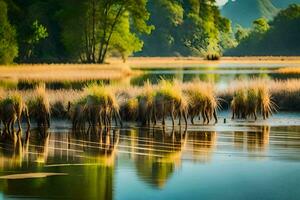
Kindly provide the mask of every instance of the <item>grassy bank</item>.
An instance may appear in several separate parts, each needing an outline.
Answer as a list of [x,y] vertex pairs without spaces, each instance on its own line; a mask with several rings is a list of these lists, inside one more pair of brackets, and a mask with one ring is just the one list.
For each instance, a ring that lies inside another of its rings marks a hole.
[[288,67],[286,68],[281,68],[275,71],[276,72],[282,74],[300,74],[300,67]]
[[31,80],[36,81],[80,81],[85,80],[108,79],[112,80],[116,79],[120,79],[134,74],[131,70],[128,64],[118,63],[114,63],[110,64],[104,64],[102,65],[92,64],[42,64],[28,65],[28,64],[4,66],[0,66],[0,79],[6,79],[27,81]]
[[[249,65],[269,65],[273,64],[294,65],[300,65],[300,57],[270,57],[266,56],[264,57],[221,57],[221,59],[216,61],[212,61],[206,60],[202,58],[196,57],[132,57],[128,59],[126,63],[133,68],[157,68],[161,67],[168,68],[168,67],[172,68],[177,67],[195,66],[204,65],[230,65],[230,64],[234,65],[238,64]],[[121,62],[116,59],[111,59],[110,62],[115,63]]]

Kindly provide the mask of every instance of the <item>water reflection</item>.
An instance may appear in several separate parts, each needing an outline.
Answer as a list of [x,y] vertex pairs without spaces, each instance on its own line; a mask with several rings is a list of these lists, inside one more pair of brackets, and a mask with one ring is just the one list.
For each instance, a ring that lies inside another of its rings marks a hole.
[[217,142],[217,136],[216,132],[213,131],[197,132],[194,131],[189,133],[189,141],[191,141],[193,153],[192,156],[192,160],[204,163],[208,162],[211,160],[213,153],[215,147]]
[[141,130],[139,134],[139,138],[147,136],[147,140],[138,140],[137,145],[140,154],[136,156],[134,161],[136,167],[136,171],[140,179],[154,187],[163,188],[168,180],[172,175],[174,173],[175,169],[179,167],[181,163],[181,155],[184,148],[186,144],[187,138],[187,134],[186,130],[184,131],[176,131],[173,129],[169,133],[165,129],[161,130],[156,130],[154,133],[150,130]]
[[266,150],[265,149],[269,144],[270,131],[270,127],[268,126],[261,126],[263,127],[253,128],[254,129],[258,129],[254,131],[244,131],[246,132],[238,131],[234,132],[234,147],[238,149],[242,149],[247,148],[248,152],[262,151]]
[[[125,187],[135,187],[135,185],[129,185],[132,179],[137,180],[136,184],[150,186],[151,190],[165,190],[176,182],[182,173],[176,173],[186,170],[187,166],[196,166],[199,171],[192,175],[206,177],[205,172],[214,178],[212,174],[206,171],[221,164],[225,159],[226,170],[231,169],[231,173],[238,169],[236,162],[251,164],[251,162],[268,162],[272,159],[288,161],[300,161],[300,142],[299,127],[246,126],[248,127],[234,127],[243,131],[205,131],[185,130],[178,127],[174,129],[147,128],[132,127],[120,129],[116,128],[106,129],[98,129],[86,131],[54,131],[41,132],[37,129],[29,132],[16,132],[11,135],[2,135],[0,142],[0,192],[6,197],[49,198],[108,199],[115,199],[120,187],[117,183],[124,182],[129,184]],[[17,180],[1,179],[3,175],[30,173],[64,173],[64,176],[55,176],[44,178],[21,179]],[[183,177],[178,185],[188,185],[189,181]],[[120,173],[125,169],[125,171],[121,177]],[[124,195],[124,199],[131,197]]]
[[[241,65],[223,66],[206,66],[188,67],[190,66],[182,67],[154,68],[140,69],[136,68],[138,71],[137,75],[114,79],[79,80],[69,81],[71,80],[59,81],[46,81],[45,84],[47,89],[81,89],[88,84],[95,83],[101,83],[106,85],[110,84],[127,85],[133,85],[135,86],[144,84],[145,80],[148,80],[152,83],[157,83],[162,77],[167,80],[173,80],[174,78],[185,82],[197,79],[215,83],[219,86],[228,85],[228,83],[235,79],[244,80],[252,78],[264,78],[285,80],[291,78],[299,78],[300,74],[282,74],[274,73],[274,70],[283,66],[280,64],[275,64],[271,66],[247,66],[240,64]],[[0,81],[0,88],[24,90],[35,88],[35,86],[40,84],[41,81],[35,80],[19,80],[3,78]]]

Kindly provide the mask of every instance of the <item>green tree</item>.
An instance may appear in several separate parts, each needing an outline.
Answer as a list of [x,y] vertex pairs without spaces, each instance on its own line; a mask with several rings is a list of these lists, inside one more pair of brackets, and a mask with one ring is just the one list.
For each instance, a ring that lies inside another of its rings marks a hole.
[[219,9],[216,5],[214,0],[189,0],[185,1],[179,0],[159,0],[155,1],[150,1],[148,7],[151,14],[150,22],[155,26],[155,29],[151,35],[145,37],[144,51],[137,55],[156,56],[178,56],[176,55],[187,56],[193,55],[195,56],[211,54],[221,54],[222,50],[236,45],[235,43],[229,20],[221,16]]
[[14,59],[18,54],[18,48],[16,38],[16,34],[15,30],[9,22],[7,16],[7,6],[5,2],[1,0],[0,1],[0,64],[7,64],[12,63]]
[[236,29],[235,36],[236,41],[239,43],[244,39],[248,37],[250,32],[249,29],[244,28],[240,25],[236,25]]
[[145,44],[141,53],[138,53],[138,55],[157,56],[166,56],[173,55],[177,53],[182,53],[178,48],[177,51],[174,47],[177,39],[181,38],[178,37],[179,31],[178,31],[184,20],[184,10],[181,1],[177,0],[157,0],[155,1],[149,1],[148,5],[147,7],[150,13],[150,18],[149,22],[155,26],[155,30],[152,31],[151,35],[145,35],[143,38]]
[[65,6],[62,7],[67,8],[58,13],[61,18],[61,24],[63,31],[63,40],[66,47],[70,52],[74,51],[73,58],[76,62],[79,58],[81,62],[104,63],[107,55],[116,52],[122,55],[124,58],[141,49],[143,43],[138,36],[144,33],[149,34],[153,26],[146,25],[149,18],[149,14],[146,8],[147,0],[77,0],[77,4],[72,0],[64,0]]
[[267,56],[271,55],[275,56],[284,55],[292,55],[296,56],[300,55],[300,15],[300,5],[293,4],[286,9],[279,12],[275,17],[273,21],[267,22],[266,19],[261,18],[254,21],[253,24],[252,29],[247,37],[240,41],[239,45],[235,48],[228,50],[227,55],[234,55],[243,56],[247,55],[260,56]]
[[270,27],[266,18],[259,18],[254,21],[253,22],[253,31],[257,33],[264,33],[268,31]]
[[30,32],[31,32],[29,36],[26,40],[26,45],[27,45],[25,57],[24,59],[27,60],[29,60],[32,56],[34,52],[35,46],[42,40],[48,37],[48,34],[47,29],[36,20],[32,23],[32,24]]

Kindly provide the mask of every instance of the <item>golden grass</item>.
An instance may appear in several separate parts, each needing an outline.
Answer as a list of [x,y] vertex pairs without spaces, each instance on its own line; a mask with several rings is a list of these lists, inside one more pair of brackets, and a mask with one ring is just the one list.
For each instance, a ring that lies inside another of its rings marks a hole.
[[[127,64],[133,68],[149,68],[149,67],[153,68],[157,67],[157,68],[161,67],[168,68],[168,67],[172,68],[177,67],[196,66],[204,64],[212,64],[216,65],[221,64],[269,64],[277,63],[286,64],[300,64],[300,57],[279,57],[266,56],[264,57],[222,57],[218,60],[214,61],[207,60],[200,57],[131,57],[127,60]],[[108,60],[112,63],[119,63],[119,61],[115,59]]]
[[[155,105],[157,100],[165,101],[167,103],[174,102],[176,105],[174,109],[187,109],[190,115],[191,111],[197,109],[195,115],[197,115],[205,108],[201,108],[201,103],[209,108],[208,114],[218,108],[218,99],[222,98],[230,104],[231,100],[242,102],[244,106],[242,109],[246,108],[251,110],[258,102],[265,102],[260,104],[260,110],[263,109],[268,112],[274,109],[273,101],[280,109],[293,110],[300,110],[299,104],[300,98],[300,79],[279,80],[257,79],[251,79],[247,81],[243,80],[236,80],[231,83],[227,90],[217,91],[213,83],[197,81],[186,83],[180,83],[177,81],[170,82],[163,80],[157,85],[152,85],[147,81],[144,86],[139,87],[135,86],[132,87],[128,86],[112,85],[108,86],[90,85],[84,90],[45,90],[44,86],[40,86],[38,89],[34,90],[19,91],[13,90],[0,91],[2,97],[4,98],[14,93],[20,94],[24,101],[30,104],[41,104],[36,101],[42,102],[50,110],[60,110],[65,109],[61,113],[65,112],[69,101],[76,105],[79,102],[86,104],[86,97],[89,95],[94,95],[102,100],[107,107],[112,108],[118,111],[120,104],[121,112],[127,110],[122,116],[131,113],[134,117],[138,114],[147,115],[151,115],[151,110]],[[162,99],[157,97],[163,97]]]
[[130,69],[127,64],[119,64],[105,64],[101,65],[93,64],[39,64],[31,65],[27,64],[17,65],[0,66],[0,79],[25,80],[46,81],[75,81],[84,80],[107,79],[121,79],[134,74]]
[[281,68],[275,71],[278,73],[283,74],[300,74],[300,67],[289,67],[285,68]]

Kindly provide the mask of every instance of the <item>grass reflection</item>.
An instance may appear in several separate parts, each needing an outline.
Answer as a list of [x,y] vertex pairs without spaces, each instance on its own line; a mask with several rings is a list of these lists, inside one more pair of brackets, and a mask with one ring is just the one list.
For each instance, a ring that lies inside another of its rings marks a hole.
[[187,132],[179,130],[180,131],[175,131],[173,128],[171,132],[166,132],[165,129],[161,130],[157,130],[153,132],[147,129],[148,130],[141,130],[139,134],[143,137],[147,134],[147,141],[143,141],[139,140],[136,145],[142,150],[139,151],[145,153],[142,155],[137,155],[135,159],[136,172],[139,178],[150,185],[159,188],[163,188],[168,180],[172,175],[177,167],[179,167],[181,163],[181,155],[184,148],[186,144],[187,138]]

